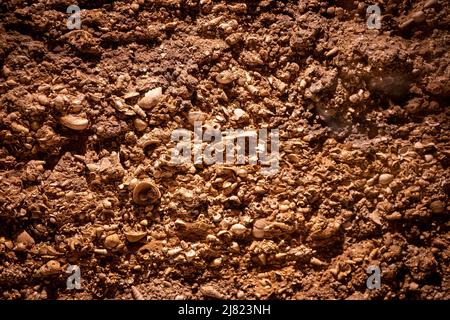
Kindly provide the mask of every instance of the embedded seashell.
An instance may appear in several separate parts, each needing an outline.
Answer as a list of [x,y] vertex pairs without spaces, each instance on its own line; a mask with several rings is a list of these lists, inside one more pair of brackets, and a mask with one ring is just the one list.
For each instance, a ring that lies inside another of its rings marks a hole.
[[74,130],[80,131],[84,130],[88,127],[89,123],[88,119],[72,115],[68,115],[60,118],[60,123],[66,127],[71,129]]
[[146,232],[142,231],[130,231],[124,233],[128,241],[132,243],[137,242],[144,238],[147,234]]
[[135,98],[139,96],[139,93],[135,91],[130,91],[132,92],[127,92],[124,96],[123,98],[126,100],[132,99]]
[[133,191],[133,200],[136,204],[141,205],[147,205],[152,203],[158,200],[161,196],[159,189],[153,182],[149,181],[140,181],[135,187]]
[[443,202],[439,200],[435,200],[437,201],[433,201],[430,205],[430,208],[432,212],[437,214],[442,213],[445,211],[445,206]]
[[203,296],[208,297],[215,299],[222,299],[224,298],[222,294],[217,291],[213,286],[205,285],[201,287],[200,288],[200,292]]
[[418,11],[412,14],[412,18],[416,23],[420,23],[426,20],[426,16],[424,12],[422,11]]
[[136,115],[136,112],[128,105],[121,99],[118,98],[114,101],[113,106],[117,111],[118,111],[122,113],[127,116],[132,116]]
[[138,146],[144,149],[148,146],[151,145],[160,143],[160,139],[154,136],[154,134],[150,133],[144,135],[139,139],[138,144]]
[[155,88],[148,91],[143,98],[139,100],[138,104],[141,108],[145,109],[149,109],[157,105],[157,104],[162,96],[162,87],[157,87],[159,88]]

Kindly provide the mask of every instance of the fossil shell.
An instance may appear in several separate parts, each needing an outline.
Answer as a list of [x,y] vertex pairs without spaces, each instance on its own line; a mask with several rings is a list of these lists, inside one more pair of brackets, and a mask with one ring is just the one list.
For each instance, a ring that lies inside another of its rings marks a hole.
[[144,121],[138,118],[134,119],[134,124],[138,132],[139,131],[144,131],[147,127],[147,123]]
[[144,298],[141,292],[134,286],[131,287],[133,296],[135,300],[144,300]]
[[212,286],[208,285],[203,285],[205,286],[200,287],[200,292],[203,296],[212,298],[217,299],[222,299],[225,297],[220,293]]
[[416,23],[420,23],[426,20],[426,16],[424,12],[422,11],[418,11],[412,14],[412,18]]
[[445,206],[443,202],[439,200],[435,200],[437,201],[433,201],[430,205],[430,208],[433,213],[438,213],[436,214],[443,213],[445,210]]
[[88,127],[89,123],[87,119],[80,117],[72,115],[68,115],[60,118],[60,120],[61,124],[70,129],[80,131],[84,130]]
[[154,136],[154,134],[150,133],[146,134],[144,134],[138,141],[138,146],[144,149],[145,148],[150,145],[157,144],[161,143],[160,142],[160,139]]
[[124,233],[128,241],[132,243],[140,241],[141,239],[145,237],[147,233],[142,231],[130,231]]
[[263,219],[258,219],[260,220],[256,220],[253,226],[253,230],[252,231],[253,236],[258,239],[261,239],[265,237],[265,232],[264,230],[267,225],[268,225],[267,221]]
[[133,190],[133,200],[136,204],[141,205],[147,205],[152,203],[158,200],[161,196],[159,189],[153,182],[146,180],[147,181],[142,181],[138,183],[137,184]]

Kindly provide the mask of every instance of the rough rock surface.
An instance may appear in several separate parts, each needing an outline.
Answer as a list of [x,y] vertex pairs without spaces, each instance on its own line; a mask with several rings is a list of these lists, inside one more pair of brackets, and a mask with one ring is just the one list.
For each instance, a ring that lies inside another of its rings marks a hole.
[[[383,16],[381,30],[367,29],[366,1],[230,1],[196,0],[76,1],[81,8],[81,30],[67,29],[69,0],[0,1],[0,299],[220,299],[450,299],[449,203],[450,187],[450,63],[449,6],[447,1],[378,0]],[[260,175],[258,165],[241,165],[228,169],[218,164],[174,166],[167,159],[173,146],[170,133],[177,128],[191,128],[193,119],[221,128],[278,128],[280,132],[280,168],[275,176]],[[68,265],[80,266],[82,289],[67,290]],[[381,289],[371,290],[366,287],[368,266],[381,267]]]

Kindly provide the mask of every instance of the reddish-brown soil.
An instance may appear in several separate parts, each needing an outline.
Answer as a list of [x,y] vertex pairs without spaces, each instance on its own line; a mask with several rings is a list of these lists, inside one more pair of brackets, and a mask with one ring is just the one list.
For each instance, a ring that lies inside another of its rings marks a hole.
[[[130,1],[0,0],[0,299],[347,299],[450,299],[449,205],[450,183],[450,65],[450,7],[447,1],[378,0],[382,15],[381,30],[367,28],[366,1],[276,1],[140,0]],[[170,135],[177,127],[190,129],[193,118],[221,129],[279,128],[280,135],[280,170],[273,176],[261,175],[259,165],[173,165],[167,160],[174,145]],[[66,8],[76,3],[81,9],[81,30],[68,30]],[[67,290],[68,265],[80,266],[81,289]],[[370,265],[381,269],[381,288],[369,289],[366,285]],[[141,100],[148,90],[157,96]]]

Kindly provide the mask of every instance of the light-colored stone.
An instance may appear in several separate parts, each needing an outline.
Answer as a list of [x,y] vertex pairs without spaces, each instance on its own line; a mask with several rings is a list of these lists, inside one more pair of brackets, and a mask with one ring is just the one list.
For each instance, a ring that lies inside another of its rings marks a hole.
[[244,234],[247,230],[247,229],[244,225],[237,223],[239,224],[236,224],[232,225],[230,229],[231,233],[238,236]]
[[381,174],[379,177],[379,183],[383,185],[387,185],[393,181],[394,180],[394,176],[391,174]]
[[144,97],[139,100],[138,104],[141,108],[145,109],[149,109],[155,107],[161,98],[162,96],[162,90],[161,86],[156,88],[152,89],[147,92]]
[[46,264],[39,268],[38,273],[39,274],[45,276],[61,273],[61,268],[60,263],[56,260],[51,260],[46,263]]
[[106,237],[104,243],[106,248],[111,249],[115,248],[116,247],[120,244],[120,239],[118,235],[117,234],[113,234]]

